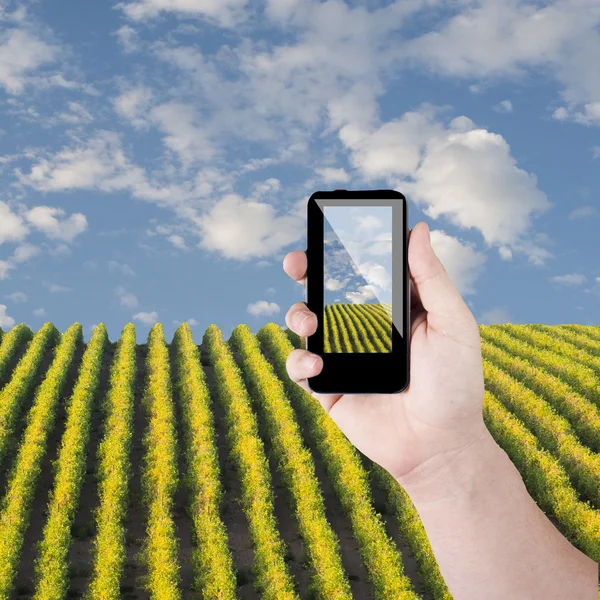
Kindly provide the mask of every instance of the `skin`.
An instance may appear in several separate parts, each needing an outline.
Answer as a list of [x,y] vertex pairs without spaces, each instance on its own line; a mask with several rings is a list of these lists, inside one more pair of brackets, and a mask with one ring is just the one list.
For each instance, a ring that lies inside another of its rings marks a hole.
[[[479,330],[475,319],[431,247],[427,224],[421,221],[410,231],[408,257],[411,280],[411,385],[399,395],[314,395],[351,442],[364,454],[389,472],[408,493],[419,513],[444,578],[455,600],[544,599],[598,600],[598,565],[566,540],[530,497],[516,468],[485,427],[482,411],[484,388]],[[310,393],[306,380],[322,371],[322,358],[299,348],[290,354],[286,365],[290,377]],[[301,302],[292,305],[286,316],[286,325],[300,336],[311,336],[316,330],[318,317]],[[295,280],[305,284],[307,265],[305,252],[297,251],[287,254],[282,267]]]

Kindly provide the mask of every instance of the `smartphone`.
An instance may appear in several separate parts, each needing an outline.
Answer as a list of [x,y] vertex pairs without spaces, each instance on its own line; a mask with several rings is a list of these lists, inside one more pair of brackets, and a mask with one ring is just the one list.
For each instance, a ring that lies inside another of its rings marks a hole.
[[319,375],[308,379],[310,390],[320,393],[399,393],[409,385],[410,286],[407,256],[408,242],[407,202],[403,194],[394,190],[315,191],[308,200],[306,302],[309,309],[317,315],[318,323],[316,333],[306,339],[306,349],[323,357],[323,369]]

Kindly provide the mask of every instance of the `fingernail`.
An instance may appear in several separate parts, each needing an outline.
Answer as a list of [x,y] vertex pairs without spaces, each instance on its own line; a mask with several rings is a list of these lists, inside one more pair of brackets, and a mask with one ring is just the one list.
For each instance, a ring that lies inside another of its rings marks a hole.
[[308,371],[313,371],[319,359],[318,355],[310,354],[302,358],[302,366]]
[[303,310],[296,314],[294,318],[294,323],[296,327],[296,328],[300,328],[306,320],[312,316],[311,312],[307,310]]

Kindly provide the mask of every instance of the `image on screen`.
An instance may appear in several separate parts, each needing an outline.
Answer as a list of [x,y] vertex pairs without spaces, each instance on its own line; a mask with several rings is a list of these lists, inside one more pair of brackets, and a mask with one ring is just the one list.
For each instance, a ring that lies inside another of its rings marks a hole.
[[392,206],[324,206],[324,312],[323,316],[324,332],[324,353],[345,353],[354,352],[377,353],[392,352]]

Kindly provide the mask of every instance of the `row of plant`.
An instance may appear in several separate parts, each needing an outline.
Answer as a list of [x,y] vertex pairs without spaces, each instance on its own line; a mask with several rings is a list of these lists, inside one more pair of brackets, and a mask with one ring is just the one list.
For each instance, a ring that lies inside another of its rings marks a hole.
[[[41,471],[41,464],[46,452],[48,438],[53,428],[56,417],[58,402],[62,394],[69,369],[74,357],[77,346],[82,342],[82,327],[80,323],[74,323],[64,334],[56,350],[55,356],[46,376],[36,392],[33,405],[28,415],[26,428],[6,485],[6,493],[0,505],[0,599],[7,600],[11,597],[12,589],[22,548],[25,532],[28,525],[31,506]],[[87,377],[86,370],[81,370],[80,378]]]
[[161,323],[156,323],[151,329],[148,336],[147,377],[143,400],[148,422],[143,441],[145,452],[143,464],[142,482],[147,510],[146,536],[143,553],[147,570],[146,587],[151,598],[155,600],[177,600],[181,598],[178,552],[178,541],[173,514],[174,497],[178,483],[177,443],[170,373],[169,355]]
[[130,454],[133,431],[133,408],[136,374],[136,336],[134,324],[128,323],[121,332],[111,367],[108,393],[102,398],[102,406],[105,417],[103,436],[98,449],[98,461],[97,472],[99,504],[95,512],[96,532],[94,543],[93,569],[89,587],[86,594],[87,600],[117,600],[121,598],[120,588],[126,557],[126,531],[124,523],[126,518],[128,505],[128,493],[131,464]]
[[359,334],[357,326],[358,321],[350,317],[345,309],[346,305],[338,304],[332,306],[337,313],[344,328],[347,332],[350,341],[354,351],[361,353],[375,351],[373,350],[369,350],[365,344],[363,339]]
[[596,340],[596,339],[587,335],[583,335],[574,331],[563,325],[561,326],[551,326],[539,324],[530,325],[531,329],[559,337],[560,339],[570,343],[579,348],[584,350],[589,354],[596,357],[600,356],[600,339]]
[[495,366],[484,358],[483,366],[486,388],[528,427],[537,438],[541,446],[552,452],[560,461],[578,490],[593,502],[600,508],[600,456],[581,444],[567,420],[556,412],[545,400],[537,395],[507,373]]
[[68,554],[71,541],[71,529],[79,503],[80,492],[86,473],[87,447],[93,403],[99,386],[103,355],[108,339],[105,324],[100,324],[94,330],[82,360],[77,381],[67,408],[66,423],[56,463],[56,472],[48,508],[48,516],[44,529],[35,568],[36,574],[36,587],[34,596],[35,600],[53,600],[65,598],[68,590],[69,574]]
[[326,517],[324,501],[315,472],[312,456],[304,444],[294,412],[286,397],[282,382],[278,379],[269,363],[261,352],[259,342],[246,325],[238,325],[233,331],[230,343],[239,353],[241,366],[248,390],[261,409],[277,464],[290,495],[305,549],[314,573],[312,590],[318,598],[335,600],[352,597],[349,582],[342,563],[338,539]]
[[483,357],[512,376],[547,401],[555,410],[566,418],[581,441],[595,452],[600,452],[600,409],[594,404],[576,392],[559,378],[544,371],[525,359],[511,355],[503,349],[485,340],[481,340],[481,346]]
[[597,341],[600,340],[600,326],[592,326],[577,324],[569,324],[567,325],[561,325],[556,327],[558,328],[565,329],[585,336]]
[[288,377],[285,366],[287,357],[293,348],[281,328],[274,324],[268,324],[259,331],[258,338],[269,353],[278,375],[284,383],[287,396],[308,425],[305,433],[311,438],[322,457],[329,478],[344,510],[351,523],[361,556],[370,580],[373,584],[376,598],[414,599],[419,597],[413,589],[410,579],[406,576],[398,548],[386,532],[382,517],[374,508],[367,475],[356,450],[317,400]]
[[357,351],[359,351],[352,342],[353,340],[347,327],[342,318],[338,305],[332,304],[327,306],[330,317],[335,320],[343,352],[350,353]]
[[481,337],[504,349],[512,355],[530,360],[537,366],[558,377],[570,385],[578,392],[587,397],[600,406],[600,386],[598,377],[592,369],[570,359],[557,352],[541,349],[530,343],[517,339],[500,326],[480,326]]
[[4,460],[16,421],[21,412],[24,402],[31,392],[37,375],[46,353],[55,345],[60,338],[60,334],[54,325],[48,322],[37,332],[29,344],[26,352],[19,361],[10,380],[0,391],[0,466]]
[[487,427],[497,442],[506,452],[521,474],[529,492],[542,509],[557,520],[561,528],[570,541],[596,562],[600,562],[600,512],[593,509],[588,504],[579,500],[565,470],[551,453],[541,448],[536,438],[517,417],[512,414],[486,389],[483,407],[484,417]]
[[33,336],[32,332],[27,325],[21,323],[15,326],[7,333],[2,335],[0,347],[0,390],[3,386],[4,382],[12,361],[19,350],[24,344],[30,341]]
[[353,320],[365,347],[370,352],[387,352],[386,347],[380,336],[376,331],[371,322],[364,317],[358,309],[358,305],[344,305],[343,308],[348,316],[348,318]]
[[324,310],[324,319],[326,319],[326,326],[324,330],[324,337],[330,340],[333,352],[340,353],[344,351],[342,347],[342,337],[338,327],[337,320],[331,310],[330,305],[327,305]]
[[568,359],[574,362],[578,362],[596,371],[596,376],[600,371],[600,357],[591,352],[584,350],[556,335],[556,333],[552,334],[536,328],[530,325],[525,325],[507,324],[504,327],[507,332],[517,338],[533,345],[539,349],[546,349],[555,352]]
[[191,328],[184,322],[176,331],[173,340],[176,373],[175,384],[182,416],[184,451],[186,468],[184,480],[188,494],[189,512],[197,544],[193,552],[194,586],[204,600],[232,600],[236,598],[236,576],[226,530],[220,513],[223,494],[212,410],[212,401],[200,362],[200,353],[192,337]]
[[346,304],[338,306],[345,322],[350,330],[353,337],[356,341],[358,347],[363,349],[359,350],[363,352],[374,353],[378,351],[373,344],[372,339],[368,334],[360,318],[357,318],[355,313],[351,310],[351,306]]
[[353,308],[356,312],[359,319],[361,319],[372,327],[381,343],[382,343],[385,349],[384,351],[391,351],[392,342],[391,333],[391,325],[390,321],[385,319],[382,315],[378,315],[374,308],[372,308],[376,305],[355,304]]
[[230,454],[236,466],[241,488],[241,504],[248,522],[250,535],[254,546],[254,586],[261,597],[270,600],[298,599],[293,580],[285,561],[286,547],[279,533],[274,511],[274,499],[268,463],[264,446],[259,434],[256,416],[252,410],[250,398],[244,385],[241,373],[227,345],[223,340],[221,332],[215,325],[210,325],[203,336],[203,347],[208,353],[213,369],[216,398],[223,407],[225,414],[226,436]]

